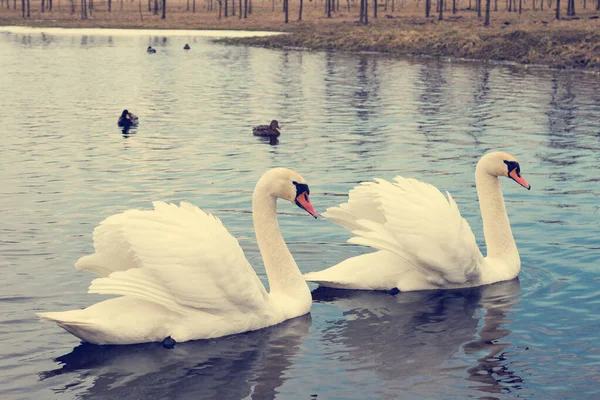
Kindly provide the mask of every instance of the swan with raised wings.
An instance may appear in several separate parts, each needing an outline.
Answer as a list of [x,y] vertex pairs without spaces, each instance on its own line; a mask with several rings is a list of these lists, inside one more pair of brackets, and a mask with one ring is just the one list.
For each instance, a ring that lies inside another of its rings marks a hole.
[[308,313],[312,302],[310,291],[282,237],[276,215],[276,199],[281,198],[294,203],[316,218],[316,213],[309,199],[309,188],[305,181],[296,171],[277,167],[266,172],[257,183],[252,198],[253,219],[256,236],[270,285],[268,293],[250,265],[237,241],[217,218],[188,203],[178,205],[155,202],[154,209],[149,211],[131,210],[107,218],[94,231],[95,253],[81,258],[76,264],[76,268],[96,273],[100,277],[93,280],[88,292],[119,295],[81,310],[39,313],[40,318],[56,322],[62,328],[86,342],[97,344],[128,344],[150,342],[174,343],[197,339],[214,338],[263,328]]
[[380,179],[370,182],[364,182],[350,191],[348,202],[337,207],[329,208],[322,216],[348,229],[356,236],[347,242],[372,247],[378,251],[350,258],[325,270],[305,274],[305,279],[327,287],[349,289],[410,291],[470,287],[489,284],[515,278],[520,270],[520,256],[514,240],[498,177],[508,177],[529,190],[530,186],[521,174],[517,160],[509,154],[502,152],[495,152],[483,155],[476,167],[476,183],[488,256],[484,257],[478,247],[472,230],[449,193],[445,196],[435,187],[417,180],[396,177],[393,183]]

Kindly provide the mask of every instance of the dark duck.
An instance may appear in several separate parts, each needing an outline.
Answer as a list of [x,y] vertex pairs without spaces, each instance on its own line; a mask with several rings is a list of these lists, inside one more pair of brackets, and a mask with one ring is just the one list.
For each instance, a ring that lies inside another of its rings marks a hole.
[[126,109],[124,109],[118,121],[118,126],[127,128],[138,125],[138,118],[135,114],[131,113]]
[[156,53],[156,51],[153,47],[152,49],[152,46],[148,46],[147,51],[147,53],[154,54],[152,53]]
[[270,125],[260,125],[253,128],[253,135],[256,136],[275,138],[280,136],[281,132],[280,133],[280,128],[277,120],[272,120]]

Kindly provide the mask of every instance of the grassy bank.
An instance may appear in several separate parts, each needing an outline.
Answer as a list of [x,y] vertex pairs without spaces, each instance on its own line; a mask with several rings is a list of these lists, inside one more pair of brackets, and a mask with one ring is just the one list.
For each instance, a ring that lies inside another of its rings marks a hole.
[[525,64],[538,64],[561,68],[582,68],[600,70],[600,31],[583,27],[558,26],[554,27],[537,27],[517,26],[513,28],[503,29],[466,28],[458,26],[442,26],[438,25],[425,28],[406,25],[399,27],[387,25],[380,25],[368,27],[349,27],[321,28],[299,32],[292,35],[282,35],[267,37],[235,38],[222,39],[218,41],[231,44],[248,45],[272,48],[303,48],[317,50],[370,51],[402,55],[425,55],[484,60],[507,61]]
[[165,21],[148,10],[147,2],[113,2],[113,12],[107,12],[106,3],[96,0],[97,5],[87,20],[80,20],[79,8],[71,15],[70,4],[63,2],[62,8],[43,13],[32,2],[32,14],[30,19],[20,18],[20,10],[0,8],[0,25],[20,25],[44,27],[175,29],[218,29],[282,31],[290,34],[266,37],[232,38],[219,40],[229,44],[258,46],[272,48],[303,48],[315,50],[368,51],[405,55],[422,55],[487,60],[509,61],[526,64],[538,64],[562,68],[582,68],[600,71],[600,19],[595,19],[600,13],[589,3],[584,11],[577,1],[578,10],[577,19],[555,21],[553,9],[544,11],[527,9],[521,14],[502,11],[492,12],[491,27],[483,27],[483,22],[473,10],[463,8],[468,3],[463,0],[456,14],[446,13],[443,21],[438,21],[437,16],[425,19],[420,3],[406,3],[404,9],[396,5],[396,12],[380,9],[378,19],[371,18],[369,26],[357,26],[358,6],[354,4],[349,12],[344,6],[330,18],[326,18],[321,0],[305,2],[302,21],[298,21],[298,11],[296,2],[290,4],[290,22],[285,25],[279,2],[254,0],[253,14],[239,20],[239,11],[233,16],[218,18],[217,9],[207,10],[205,2],[197,1],[197,12],[186,11],[187,0],[169,1]]

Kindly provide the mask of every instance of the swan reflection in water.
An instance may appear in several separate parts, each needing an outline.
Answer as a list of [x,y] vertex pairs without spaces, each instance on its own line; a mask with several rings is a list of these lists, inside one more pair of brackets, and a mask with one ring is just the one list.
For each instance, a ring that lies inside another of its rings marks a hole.
[[74,348],[71,352],[54,360],[63,364],[61,368],[41,373],[40,380],[50,379],[59,375],[68,374],[74,376],[65,387],[56,391],[84,391],[76,394],[78,398],[101,398],[154,399],[185,398],[237,399],[249,397],[255,399],[275,399],[278,388],[284,383],[286,370],[294,363],[294,359],[310,328],[312,318],[308,314],[262,330],[211,340],[203,340],[181,343],[171,350],[166,350],[158,343],[124,346],[102,346],[82,344]]
[[[321,287],[313,291],[313,300],[333,304],[343,310],[343,317],[338,321],[328,320],[321,339],[326,346],[334,348],[342,346],[342,355],[339,361],[351,368],[370,370],[386,383],[379,383],[385,392],[401,390],[404,395],[430,395],[435,397],[452,387],[452,393],[469,397],[475,390],[487,393],[503,393],[520,389],[521,378],[509,370],[504,349],[512,344],[499,342],[512,331],[502,326],[508,322],[507,315],[519,300],[520,287],[518,278],[513,280],[480,287],[465,289],[410,292],[400,293],[394,296],[384,292],[332,289]],[[458,379],[465,379],[465,371],[469,374],[466,379],[474,383],[465,385],[456,384]]]

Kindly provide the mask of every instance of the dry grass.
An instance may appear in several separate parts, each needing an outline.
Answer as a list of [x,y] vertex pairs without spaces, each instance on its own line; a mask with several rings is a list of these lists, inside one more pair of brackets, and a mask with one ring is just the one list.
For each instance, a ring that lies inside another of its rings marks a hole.
[[[553,10],[537,11],[526,8],[522,14],[505,12],[492,12],[492,25],[484,29],[482,19],[478,19],[475,12],[467,9],[468,1],[461,0],[457,15],[446,11],[444,21],[437,21],[437,15],[426,20],[422,6],[409,0],[401,10],[397,5],[396,12],[385,11],[380,7],[378,20],[371,17],[369,26],[357,26],[358,11],[355,5],[349,13],[342,2],[340,12],[334,13],[330,20],[324,16],[322,0],[304,1],[304,21],[297,21],[298,0],[290,4],[290,24],[284,24],[279,0],[275,6],[276,12],[271,11],[272,3],[268,1],[254,0],[254,12],[246,19],[238,19],[238,16],[218,19],[216,11],[207,11],[204,2],[196,1],[197,13],[186,12],[186,0],[168,0],[167,19],[163,20],[149,12],[147,2],[125,0],[122,12],[120,1],[113,1],[113,12],[107,13],[105,0],[95,0],[95,10],[88,20],[82,21],[79,17],[79,2],[75,15],[70,15],[70,3],[62,0],[58,10],[58,0],[54,0],[54,10],[43,14],[39,12],[39,0],[32,4],[31,19],[21,19],[19,10],[0,8],[0,25],[19,25],[36,26],[169,29],[235,29],[291,32],[295,34],[257,38],[226,39],[227,43],[252,45],[276,48],[299,47],[318,50],[373,51],[400,54],[420,54],[478,59],[503,60],[532,64],[544,64],[549,66],[600,69],[600,20],[588,18],[599,15],[592,2],[587,1],[587,10],[582,10],[582,0],[578,0],[576,6],[578,19],[555,21]],[[499,7],[504,9],[504,2],[499,2]],[[531,0],[525,3],[531,8]],[[139,9],[142,4],[142,16]]]

